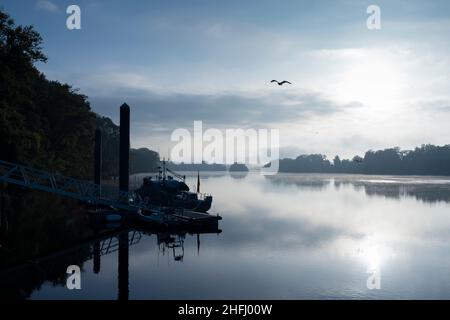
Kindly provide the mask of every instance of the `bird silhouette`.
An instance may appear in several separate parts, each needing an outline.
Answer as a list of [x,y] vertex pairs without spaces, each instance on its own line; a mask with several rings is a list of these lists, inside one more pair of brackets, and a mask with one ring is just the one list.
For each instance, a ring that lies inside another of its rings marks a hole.
[[281,82],[280,82],[276,80],[272,80],[271,83],[275,83],[274,82],[278,84],[280,86],[281,86],[287,83],[288,84],[293,84],[291,83],[290,82],[285,80]]

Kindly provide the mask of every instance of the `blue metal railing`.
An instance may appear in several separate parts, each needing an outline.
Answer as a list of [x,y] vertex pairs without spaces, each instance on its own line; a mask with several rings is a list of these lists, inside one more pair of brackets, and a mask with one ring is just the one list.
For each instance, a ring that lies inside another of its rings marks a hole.
[[115,194],[108,194],[108,196],[104,196],[99,185],[86,181],[64,176],[57,173],[53,174],[45,171],[25,166],[0,160],[0,182],[10,183],[32,189],[39,190],[71,198],[94,205],[104,205],[113,207],[120,210],[123,210],[129,213],[138,213],[142,210],[150,210],[154,214],[147,216],[157,221],[161,221],[162,215],[157,208],[150,206],[145,203],[133,192],[127,192],[119,191]]
[[[107,239],[102,240],[100,243],[100,253],[102,256],[105,255],[118,251],[119,243],[118,236],[114,236]],[[138,231],[135,231],[128,233],[128,242],[129,246],[135,245],[135,244],[139,243],[142,237],[142,233]]]

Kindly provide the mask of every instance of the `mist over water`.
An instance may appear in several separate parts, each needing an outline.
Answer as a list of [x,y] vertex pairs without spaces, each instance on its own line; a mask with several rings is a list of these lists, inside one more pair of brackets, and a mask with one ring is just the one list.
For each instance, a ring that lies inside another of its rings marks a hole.
[[[313,174],[283,174],[265,177],[253,172],[233,175],[217,173],[202,173],[201,191],[213,194],[214,198],[210,213],[219,213],[223,218],[219,225],[222,234],[200,234],[198,244],[196,234],[182,236],[183,246],[173,248],[161,246],[161,235],[149,234],[141,230],[139,241],[129,247],[129,299],[265,299],[342,299],[347,298],[450,299],[450,179],[446,177],[369,176]],[[30,299],[116,299],[118,284],[117,251],[101,256],[101,268],[98,274],[93,273],[93,259],[87,259],[82,266],[82,290],[67,291],[64,281],[57,283],[46,281],[32,291]],[[382,289],[370,291],[365,284],[372,268],[379,268]],[[196,183],[196,173],[187,173],[187,183],[190,187]],[[141,175],[132,178],[135,185],[142,179]],[[184,253],[182,259],[175,259]]]

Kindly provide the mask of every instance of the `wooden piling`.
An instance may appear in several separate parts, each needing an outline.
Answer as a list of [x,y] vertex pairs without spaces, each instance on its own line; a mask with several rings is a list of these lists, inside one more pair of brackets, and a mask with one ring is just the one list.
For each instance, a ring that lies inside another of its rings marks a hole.
[[130,140],[130,108],[125,102],[120,108],[120,148],[119,171],[119,185],[120,191],[129,192],[129,162]]
[[95,160],[94,167],[94,183],[100,187],[100,194],[101,192],[101,187],[102,165],[102,133],[101,129],[96,129],[95,134],[95,157],[94,162]]

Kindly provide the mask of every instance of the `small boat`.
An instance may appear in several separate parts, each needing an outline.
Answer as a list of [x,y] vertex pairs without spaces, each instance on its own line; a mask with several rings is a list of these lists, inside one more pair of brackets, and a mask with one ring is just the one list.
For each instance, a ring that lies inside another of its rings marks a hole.
[[180,175],[167,168],[166,167],[165,161],[163,161],[163,168],[159,167],[159,172],[155,179],[150,176],[143,178],[143,184],[134,192],[145,202],[150,205],[162,207],[182,208],[198,212],[206,213],[211,208],[212,202],[212,196],[210,195],[200,193],[200,178],[198,174],[197,188],[197,192],[191,192],[185,181],[185,176]]

